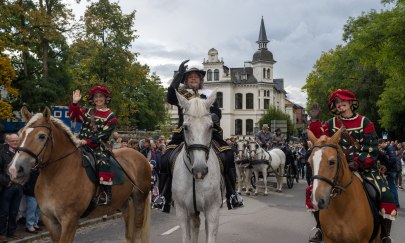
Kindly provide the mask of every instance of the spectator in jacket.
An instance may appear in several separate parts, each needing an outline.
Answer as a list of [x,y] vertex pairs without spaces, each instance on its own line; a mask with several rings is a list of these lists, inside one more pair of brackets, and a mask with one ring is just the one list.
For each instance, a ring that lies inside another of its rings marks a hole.
[[395,183],[396,176],[397,170],[396,165],[397,161],[396,152],[394,148],[391,144],[386,142],[385,143],[383,139],[380,139],[378,145],[380,150],[385,153],[386,156],[388,160],[387,162],[386,169],[386,178],[390,188],[394,195],[394,198],[397,208],[399,208],[400,204],[399,205],[398,192]]
[[16,152],[17,146],[18,146],[19,138],[17,134],[5,134],[5,141],[6,145],[3,146],[0,152],[0,182],[1,186],[0,201],[0,241],[4,241],[8,238],[6,237],[13,238],[19,237],[16,233],[17,225],[17,216],[22,196],[23,195],[22,186],[11,181],[7,173],[7,169],[9,164],[12,160]]
[[38,204],[36,200],[34,190],[35,192],[35,186],[37,179],[39,175],[39,170],[37,169],[32,171],[28,182],[24,186],[23,192],[25,196],[26,202],[26,232],[30,233],[35,234],[42,230],[38,225],[38,224],[40,217],[40,210]]

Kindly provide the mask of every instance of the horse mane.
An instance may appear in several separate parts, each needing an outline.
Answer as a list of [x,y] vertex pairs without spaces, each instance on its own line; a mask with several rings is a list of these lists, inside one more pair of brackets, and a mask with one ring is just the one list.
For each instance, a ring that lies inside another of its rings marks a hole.
[[209,114],[209,112],[206,107],[204,100],[200,98],[195,98],[190,100],[190,105],[188,110],[187,111],[187,115],[190,115],[196,117],[201,117],[205,116]]
[[[79,140],[73,133],[68,126],[64,124],[61,120],[52,116],[51,115],[51,120],[55,126],[61,129],[65,132],[76,147],[80,146],[80,142]],[[26,127],[28,127],[35,123],[37,121],[44,117],[42,113],[37,113],[27,122]]]

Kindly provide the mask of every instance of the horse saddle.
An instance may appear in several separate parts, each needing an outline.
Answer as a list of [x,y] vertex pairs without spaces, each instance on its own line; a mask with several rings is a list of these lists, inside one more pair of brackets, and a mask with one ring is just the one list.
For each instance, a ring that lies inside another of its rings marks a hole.
[[372,182],[358,173],[354,174],[359,177],[361,179],[363,187],[367,197],[373,216],[374,222],[373,232],[371,237],[370,242],[375,238],[378,232],[381,220],[380,221],[379,208],[380,200],[381,196],[379,191],[376,185]]
[[[96,157],[93,150],[90,147],[86,146],[80,146],[80,149],[82,153],[82,165],[85,169],[87,175],[91,181],[97,185],[99,184],[98,175],[98,171],[96,165]],[[123,171],[121,167],[118,163],[113,156],[110,156],[110,163],[111,169],[114,175],[113,184],[114,185],[123,184],[125,180],[125,176]]]
[[[215,152],[218,158],[220,165],[220,169],[222,173],[224,170],[224,163],[226,159],[226,154],[221,152],[228,150],[223,148],[214,140],[212,140],[212,144]],[[169,161],[171,170],[171,174],[173,174],[173,173],[175,162],[182,149],[184,145],[184,142],[183,142],[173,149],[173,150],[169,156]]]

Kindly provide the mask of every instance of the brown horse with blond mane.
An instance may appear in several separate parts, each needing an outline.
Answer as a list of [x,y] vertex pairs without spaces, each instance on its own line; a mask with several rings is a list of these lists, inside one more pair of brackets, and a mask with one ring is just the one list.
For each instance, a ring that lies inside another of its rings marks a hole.
[[342,132],[342,128],[331,137],[321,136],[318,140],[310,130],[307,130],[308,137],[314,145],[310,158],[310,162],[313,174],[313,182],[312,201],[314,208],[320,210],[320,221],[324,242],[354,242],[359,243],[380,242],[380,230],[373,237],[374,221],[372,211],[360,178],[349,169],[348,164],[341,148],[338,143]]
[[[79,219],[88,207],[96,191],[96,186],[88,177],[82,163],[82,158],[77,139],[61,121],[52,117],[48,107],[43,112],[32,116],[27,109],[23,108],[21,112],[23,119],[26,123],[25,127],[20,131],[20,141],[18,151],[10,164],[9,172],[13,181],[23,184],[28,180],[32,167],[40,167],[40,174],[35,187],[35,195],[41,210],[42,219],[50,234],[52,242],[60,242],[64,243],[73,242]],[[126,174],[125,183],[113,186],[113,196],[111,205],[97,207],[90,213],[89,217],[95,217],[113,213],[118,209],[122,211],[125,224],[125,236],[126,242],[149,242],[150,220],[150,195],[149,190],[151,183],[151,169],[149,163],[143,155],[132,149],[125,148],[114,151],[114,155]]]

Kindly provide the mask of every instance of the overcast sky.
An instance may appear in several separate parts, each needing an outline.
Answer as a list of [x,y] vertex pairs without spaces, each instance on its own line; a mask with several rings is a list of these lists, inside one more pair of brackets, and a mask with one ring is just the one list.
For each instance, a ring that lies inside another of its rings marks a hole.
[[[300,90],[305,83],[306,78],[321,53],[343,43],[342,39],[343,27],[350,16],[355,17],[374,9],[379,10],[384,7],[379,0],[120,0],[119,3],[124,13],[136,10],[135,28],[139,37],[133,44],[133,51],[140,54],[138,58],[140,63],[149,65],[152,71],[159,75],[166,86],[174,71],[183,60],[190,59],[190,65],[202,68],[203,59],[207,57],[209,48],[215,48],[228,67],[243,67],[244,61],[251,61],[254,53],[258,48],[257,43],[261,18],[263,17],[269,42],[267,47],[273,54],[277,62],[274,66],[274,78],[283,78],[288,98],[297,104],[305,105],[306,97]],[[72,1],[71,5],[77,17],[83,14],[87,1],[83,0],[79,5]]]

